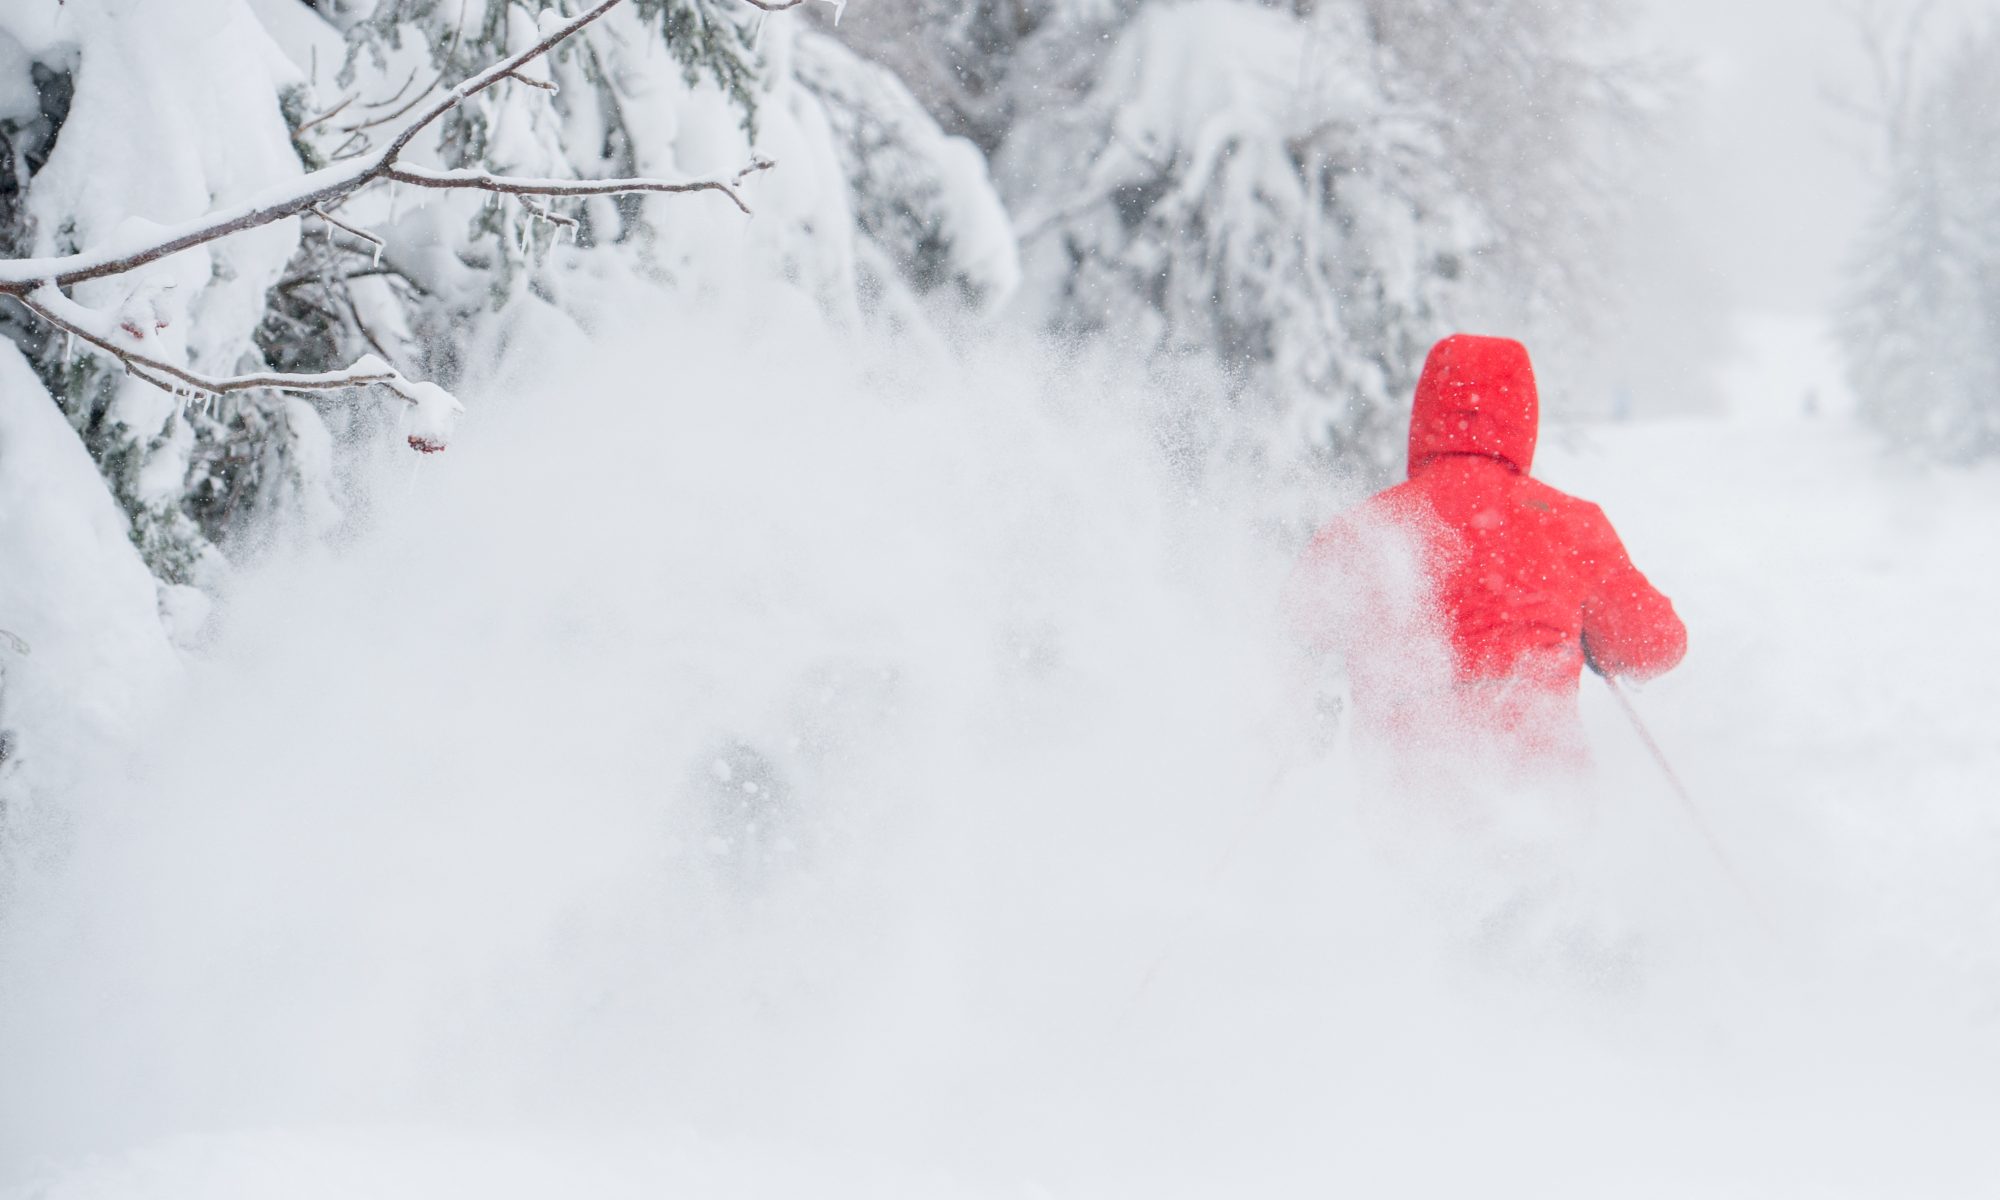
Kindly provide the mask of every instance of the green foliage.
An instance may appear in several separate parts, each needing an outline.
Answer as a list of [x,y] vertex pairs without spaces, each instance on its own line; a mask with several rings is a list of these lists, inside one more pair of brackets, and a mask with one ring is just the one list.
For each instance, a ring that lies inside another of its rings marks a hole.
[[693,88],[706,76],[741,110],[743,131],[754,142],[757,129],[756,84],[765,66],[755,46],[756,17],[734,0],[634,0],[639,15],[656,25],[668,50],[682,68],[684,81]]
[[123,378],[119,370],[94,355],[70,356],[58,339],[50,338],[30,360],[92,456],[112,495],[131,519],[130,538],[150,571],[164,583],[199,584],[216,553],[211,538],[177,497],[149,496],[141,481],[156,455],[167,450],[170,441],[214,432],[195,427],[186,408],[169,417],[158,433],[149,437],[132,428],[118,415],[117,394]]
[[316,116],[311,110],[311,93],[303,85],[294,85],[284,89],[279,96],[280,111],[287,128],[295,132],[290,143],[305,169],[309,171],[317,170],[327,165],[326,157],[312,139],[299,131]]

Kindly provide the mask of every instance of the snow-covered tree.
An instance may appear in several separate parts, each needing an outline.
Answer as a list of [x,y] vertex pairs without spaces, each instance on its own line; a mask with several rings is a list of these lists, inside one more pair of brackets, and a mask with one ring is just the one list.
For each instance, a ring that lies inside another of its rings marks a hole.
[[1897,446],[1923,456],[1946,461],[1968,461],[2000,455],[2000,81],[1992,67],[2000,48],[2000,27],[1961,41],[1929,80],[1908,90],[1906,103],[1884,106],[1888,169],[1877,206],[1852,259],[1844,334],[1849,374],[1863,417]]
[[[942,132],[892,76],[782,12],[793,0],[575,0],[549,8],[522,0],[22,0],[0,6],[0,529],[11,570],[0,575],[0,831],[67,759],[57,742],[127,718],[175,658],[168,635],[194,635],[236,546],[267,531],[326,531],[367,506],[365,463],[389,447],[440,448],[460,407],[505,374],[514,347],[584,336],[616,314],[732,301],[769,324],[923,325],[934,301],[987,309],[1005,297],[1018,273],[1009,222],[976,149]],[[672,402],[673,363],[661,363],[661,389],[629,397],[634,406]]]
[[[64,256],[160,225],[193,219],[217,203],[302,173],[275,101],[286,80],[251,16],[239,6],[204,2],[174,9],[158,6],[56,5],[52,2],[9,5],[0,15],[0,78],[7,82],[0,131],[10,144],[12,202],[0,211],[9,258]],[[292,438],[290,412],[268,398],[194,406],[72,346],[74,340],[14,306],[4,306],[7,325],[87,446],[133,524],[133,540],[157,576],[172,584],[196,581],[217,564],[197,515],[229,507],[232,476],[252,427],[267,446]],[[297,233],[287,222],[176,256],[123,277],[82,282],[71,293],[81,304],[108,311],[161,343],[162,354],[212,372],[233,373],[250,359],[260,294],[275,281]]]
[[1177,416],[1174,435],[1201,442],[1244,438],[1286,459],[1302,444],[1362,474],[1388,470],[1409,388],[1429,341],[1461,322],[1486,318],[1521,324],[1561,310],[1585,290],[1591,233],[1615,202],[1613,146],[1639,112],[1648,73],[1631,69],[1611,46],[1624,6],[1616,0],[1338,0],[1272,6],[1233,0],[1044,0],[974,5],[905,33],[889,28],[894,14],[923,15],[929,0],[899,0],[891,15],[856,19],[846,36],[868,53],[897,66],[945,123],[989,146],[1024,242],[1023,314],[1061,332],[1126,338],[1175,371],[1198,370],[1227,403]]
[[[453,386],[502,355],[522,320],[584,320],[632,286],[714,289],[733,277],[783,275],[837,321],[952,279],[960,293],[987,304],[1012,286],[1012,240],[983,168],[878,71],[774,12],[798,0],[626,0],[551,8],[521,0],[191,0],[173,5],[27,0],[0,13],[0,248],[17,261],[0,265],[1,318],[98,462],[148,567],[168,586],[210,586],[224,562],[217,546],[279,514],[326,529],[344,509],[337,459],[373,431],[435,449],[445,393],[415,377]],[[178,227],[274,195],[287,200],[189,240]],[[864,249],[910,238],[898,217],[933,246],[926,262]],[[172,250],[78,273],[77,261],[166,241]],[[392,404],[357,403],[355,385],[386,384]],[[755,186],[761,220],[746,225],[744,189]],[[493,65],[523,54],[520,67],[486,78]],[[707,200],[649,194],[716,192]]]
[[972,141],[944,133],[893,72],[861,58],[829,36],[800,33],[796,58],[797,79],[821,103],[854,199],[856,223],[866,237],[857,267],[864,300],[880,304],[906,289],[922,296],[940,292],[977,310],[989,310],[1012,293],[1020,278],[1014,232],[988,178],[986,161]]
[[1090,88],[1099,57],[1142,0],[871,0],[842,14],[838,28],[843,38],[892,70],[950,133],[966,137],[989,156],[998,152],[1020,119],[1079,98]]

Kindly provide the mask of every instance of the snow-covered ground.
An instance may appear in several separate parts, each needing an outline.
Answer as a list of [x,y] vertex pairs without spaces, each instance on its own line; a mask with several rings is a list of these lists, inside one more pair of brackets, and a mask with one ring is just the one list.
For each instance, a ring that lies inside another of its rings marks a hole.
[[2000,899],[1992,536],[2000,473],[1914,474],[1832,415],[1773,414],[1551,432],[1540,474],[1601,502],[1693,630],[1686,666],[1636,696],[1751,893],[1731,887],[1601,689],[1585,693],[1599,764],[1587,829],[1537,835],[1499,820],[1452,825],[1367,788],[1342,751],[1318,757],[1293,741],[1273,600],[1291,554],[1251,483],[1161,466],[1136,396],[1104,381],[990,354],[947,388],[792,332],[718,354],[756,314],[722,313],[546,351],[485,391],[452,454],[389,467],[369,534],[331,554],[280,555],[238,581],[206,646],[126,748],[110,746],[49,814],[0,930],[0,1196],[530,1196],[1984,1196],[2000,1171]]

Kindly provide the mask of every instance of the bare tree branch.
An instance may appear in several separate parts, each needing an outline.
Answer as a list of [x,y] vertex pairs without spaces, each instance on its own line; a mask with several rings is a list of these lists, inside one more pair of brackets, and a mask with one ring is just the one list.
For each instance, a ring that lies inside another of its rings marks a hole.
[[300,124],[294,132],[294,137],[304,133],[337,115],[354,102],[356,98],[353,94],[349,94],[332,107]]
[[51,283],[15,298],[44,321],[121,363],[131,374],[164,391],[215,395],[264,389],[297,392],[341,391],[371,386],[386,387],[408,403],[413,417],[405,440],[417,452],[432,453],[444,450],[449,429],[463,406],[437,384],[410,380],[374,353],[341,370],[316,373],[268,372],[229,376],[209,376],[183,368],[142,349],[150,339],[143,334],[129,338],[133,345],[121,344],[119,334],[131,331],[113,327],[104,315],[73,302]]
[[370,245],[377,256],[386,248],[386,241],[381,237],[336,218],[323,208],[316,206],[311,211],[316,216],[330,226],[344,231]]
[[1869,127],[1891,154],[1909,130],[1919,57],[1927,28],[1937,10],[1936,0],[1916,0],[1897,22],[1893,4],[1887,12],[1878,0],[1849,0],[1835,8],[1849,26],[1867,62],[1871,96],[1857,97],[1849,89],[1822,84],[1822,94],[1841,112]]
[[367,150],[367,139],[364,134],[356,131],[350,131],[349,136],[328,155],[328,161],[336,163],[345,161]]
[[297,215],[345,197],[380,174],[383,165],[364,159],[356,159],[317,170],[283,187],[270,189],[249,201],[217,211],[196,220],[111,245],[59,257],[0,261],[0,293],[22,295],[49,280],[63,286],[124,273],[178,252],[243,231]]
[[521,200],[522,207],[537,219],[574,232],[580,227],[580,223],[576,218],[555,212],[525,196]]
[[560,91],[559,87],[554,81],[537,79],[527,75],[510,72],[507,77],[514,82],[519,83],[554,94]]
[[514,75],[526,64],[537,59],[620,5],[625,0],[601,0],[578,15],[556,25],[537,42],[456,85],[437,101],[417,120],[402,130],[380,153],[385,170],[420,132],[470,98],[491,88],[504,79]]
[[[69,299],[50,283],[15,298],[47,323],[104,353],[165,390],[189,390],[213,394],[268,388],[291,391],[318,391],[348,389],[372,385],[396,386],[406,382],[399,373],[372,357],[341,371],[308,374],[264,373],[229,376],[209,376],[186,369],[135,347],[120,344],[119,332],[108,328],[102,315]],[[137,345],[144,345],[144,339],[129,339]]]
[[396,92],[384,100],[373,102],[363,102],[361,108],[370,110],[386,108],[397,104],[407,92],[417,77],[420,68],[412,67],[411,71],[404,83]]
[[359,134],[367,130],[381,127],[390,124],[406,115],[438,89],[445,76],[441,73],[432,79],[431,83],[393,111],[350,125],[341,127],[340,131],[352,134]]
[[566,197],[640,193],[682,193],[702,191],[715,191],[727,196],[745,215],[751,211],[731,183],[712,179],[682,181],[642,178],[583,180],[498,176],[485,172],[465,169],[441,171],[418,167],[398,166],[387,172],[384,178],[421,187],[441,190],[466,189],[525,196]]

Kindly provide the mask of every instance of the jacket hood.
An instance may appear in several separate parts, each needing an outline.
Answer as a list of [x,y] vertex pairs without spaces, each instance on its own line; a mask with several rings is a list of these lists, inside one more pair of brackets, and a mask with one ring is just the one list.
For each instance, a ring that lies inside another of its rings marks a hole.
[[1511,339],[1455,334],[1437,343],[1429,353],[1416,388],[1410,429],[1408,469],[1411,476],[1438,456],[1460,454],[1479,455],[1497,459],[1524,475],[1529,474],[1538,432],[1538,394],[1526,347]]

